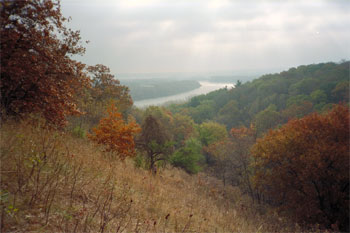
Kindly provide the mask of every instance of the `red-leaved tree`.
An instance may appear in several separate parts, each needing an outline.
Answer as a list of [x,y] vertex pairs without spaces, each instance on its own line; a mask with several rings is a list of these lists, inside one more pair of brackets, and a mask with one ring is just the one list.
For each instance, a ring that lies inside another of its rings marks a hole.
[[281,209],[290,213],[301,223],[318,223],[328,227],[338,228],[344,231],[349,231],[349,113],[349,108],[342,105],[337,105],[329,113],[322,115],[315,113],[300,119],[291,120],[281,128],[268,133],[265,137],[257,141],[252,150],[254,158],[255,178],[256,187],[265,194],[268,200]]
[[0,84],[1,98],[1,118],[10,115],[19,117],[26,113],[40,113],[51,123],[63,126],[67,115],[79,113],[75,97],[82,88],[90,84],[84,73],[84,65],[72,59],[71,55],[82,54],[86,51],[81,45],[79,31],[72,31],[64,25],[67,19],[62,16],[59,1],[53,0],[23,0],[19,1],[4,0],[0,1],[1,58],[1,80]]

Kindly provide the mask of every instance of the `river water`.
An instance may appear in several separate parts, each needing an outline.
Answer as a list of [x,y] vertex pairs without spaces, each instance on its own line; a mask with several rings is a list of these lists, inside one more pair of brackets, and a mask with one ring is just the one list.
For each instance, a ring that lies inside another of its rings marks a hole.
[[148,106],[155,105],[161,105],[166,104],[172,102],[182,102],[188,100],[193,97],[199,95],[208,93],[225,87],[229,88],[229,89],[234,87],[234,83],[214,83],[206,81],[199,81],[199,82],[201,86],[198,88],[194,90],[187,92],[170,96],[148,99],[133,102],[135,103],[133,104],[137,107],[143,108]]

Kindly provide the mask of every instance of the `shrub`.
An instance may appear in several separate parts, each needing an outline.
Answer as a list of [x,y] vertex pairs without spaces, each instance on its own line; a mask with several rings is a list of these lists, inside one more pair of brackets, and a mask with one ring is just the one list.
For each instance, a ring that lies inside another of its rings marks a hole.
[[186,145],[182,148],[174,153],[170,159],[170,161],[173,166],[182,168],[187,172],[191,174],[193,174],[197,173],[202,170],[200,163],[204,160],[204,156],[201,153],[201,143],[197,140],[193,138],[191,138],[186,141]]

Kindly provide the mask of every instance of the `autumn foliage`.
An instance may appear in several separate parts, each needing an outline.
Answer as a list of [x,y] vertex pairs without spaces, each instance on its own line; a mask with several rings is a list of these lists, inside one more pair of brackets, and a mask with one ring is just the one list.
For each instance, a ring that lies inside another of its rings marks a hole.
[[349,107],[338,105],[325,115],[315,113],[300,119],[291,120],[281,128],[270,132],[263,138],[258,140],[252,150],[255,161],[254,165],[256,173],[255,177],[256,187],[263,192],[270,203],[291,214],[301,223],[317,223],[335,230],[349,230],[349,115]]
[[75,97],[82,88],[89,85],[89,81],[83,71],[85,65],[72,59],[72,55],[84,54],[85,49],[81,46],[79,31],[72,31],[64,25],[67,19],[62,16],[59,1],[49,0],[24,0],[18,1],[4,0],[0,2],[1,52],[1,80],[0,84],[1,98],[1,117],[9,115],[18,117],[26,113],[41,113],[49,122],[60,125],[64,124],[67,115],[78,113]]
[[105,146],[105,151],[110,152],[115,152],[119,158],[124,159],[127,157],[133,156],[135,152],[135,146],[134,137],[136,133],[140,132],[141,129],[139,127],[134,121],[127,123],[122,119],[122,115],[118,112],[113,102],[108,109],[108,116],[101,119],[99,125],[93,129],[93,134],[88,135],[90,139],[100,144]]
[[230,132],[230,137],[224,139],[218,142],[212,144],[207,147],[207,151],[215,158],[214,171],[215,175],[222,179],[225,185],[229,180],[231,185],[239,187],[243,193],[248,193],[253,200],[257,196],[252,187],[251,180],[251,173],[249,165],[251,157],[250,152],[250,147],[255,143],[256,131],[252,124],[249,128],[244,127],[236,128],[232,128]]

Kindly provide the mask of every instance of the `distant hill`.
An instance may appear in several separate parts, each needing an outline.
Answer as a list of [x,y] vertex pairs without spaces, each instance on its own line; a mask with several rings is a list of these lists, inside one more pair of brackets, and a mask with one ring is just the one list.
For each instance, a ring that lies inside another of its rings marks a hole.
[[[349,103],[349,60],[341,63],[332,63],[334,62],[306,65],[304,65],[278,73],[264,75],[257,79],[243,83],[232,90],[222,89],[204,95],[193,97],[188,103],[180,105],[174,105],[169,108],[174,112],[182,112],[192,117],[196,123],[201,123],[207,120],[213,120],[226,125],[228,129],[242,125],[248,126],[252,123],[265,122],[262,131],[283,123],[294,117],[301,117],[311,112],[316,111],[320,112],[325,111],[333,104],[341,102]],[[227,77],[216,77],[220,80]]]

